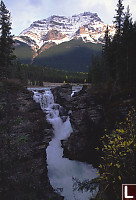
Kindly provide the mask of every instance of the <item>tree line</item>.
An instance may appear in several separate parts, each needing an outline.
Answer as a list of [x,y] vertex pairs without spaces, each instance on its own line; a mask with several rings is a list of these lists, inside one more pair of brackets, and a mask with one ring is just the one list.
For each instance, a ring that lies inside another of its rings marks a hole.
[[11,35],[11,29],[10,14],[5,5],[3,1],[1,1],[0,6],[0,78],[3,79],[19,79],[25,84],[35,85],[39,85],[42,86],[44,81],[45,82],[63,82],[70,83],[74,82],[79,83],[83,83],[87,82],[87,73],[74,72],[70,72],[62,70],[52,69],[52,68],[33,65],[22,64],[20,63],[16,60],[16,56],[14,54],[14,46],[13,35]]
[[8,78],[8,77],[10,73],[9,68],[12,64],[12,62],[15,58],[14,51],[13,42],[14,44],[13,37],[11,34],[11,29],[10,14],[8,10],[7,10],[5,5],[3,1],[1,1],[0,6],[0,78]]
[[86,74],[82,73],[71,73],[58,70],[53,70],[49,68],[38,67],[34,65],[30,65],[30,70],[28,65],[23,65],[15,61],[14,48],[13,43],[14,43],[12,34],[11,36],[11,31],[10,14],[5,5],[3,1],[1,1],[0,8],[0,78],[20,78],[23,82],[27,83],[43,85],[41,84],[45,81],[56,82],[84,82],[88,81],[97,85],[101,83],[112,83],[114,86],[119,88],[123,86],[134,85],[136,81],[136,68],[135,66],[136,62],[136,58],[135,54],[136,50],[136,22],[133,22],[131,16],[130,11],[128,6],[126,13],[124,11],[124,7],[122,3],[122,0],[118,0],[116,12],[116,16],[114,18],[114,24],[116,29],[115,34],[112,39],[110,36],[108,25],[105,34],[105,44],[103,45],[102,58],[96,55],[92,57],[91,65],[88,74],[88,79]]
[[136,22],[133,22],[132,19],[130,12],[129,6],[128,5],[127,10],[125,13],[122,1],[123,0],[119,0],[117,6],[116,12],[116,16],[114,18],[115,31],[115,35],[111,39],[109,32],[109,28],[107,24],[107,28],[105,32],[105,43],[103,46],[102,52],[102,56],[99,60],[99,58],[97,55],[93,56],[91,65],[89,70],[89,74],[88,77],[89,81],[95,84],[105,83],[109,83],[111,82],[115,84],[116,86],[120,88],[126,86],[134,85],[136,81],[136,58],[135,54],[136,50]]
[[61,70],[59,70],[48,67],[34,65],[22,64],[18,62],[15,62],[10,68],[10,73],[9,78],[14,79],[19,79],[26,85],[34,85],[43,86],[43,83],[46,82],[70,83],[86,83],[87,81],[87,77],[88,77],[87,73],[76,72],[72,72]]

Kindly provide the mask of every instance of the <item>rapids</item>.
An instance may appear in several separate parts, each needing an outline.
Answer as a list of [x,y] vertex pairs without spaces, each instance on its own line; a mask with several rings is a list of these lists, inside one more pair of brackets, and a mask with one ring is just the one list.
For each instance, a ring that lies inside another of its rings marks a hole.
[[[56,192],[60,193],[61,197],[63,195],[65,200],[88,200],[93,195],[88,192],[74,191],[73,188],[73,177],[80,179],[82,181],[86,179],[91,179],[96,177],[97,169],[93,168],[91,164],[89,164],[77,161],[69,160],[68,158],[64,158],[63,155],[63,149],[61,146],[61,140],[68,138],[73,130],[70,123],[69,116],[63,116],[61,113],[61,117],[60,114],[60,110],[62,112],[64,108],[54,102],[53,94],[49,88],[45,88],[41,90],[34,88],[36,89],[32,89],[32,90],[34,94],[33,98],[36,102],[40,103],[40,105],[42,109],[46,114],[46,118],[50,124],[52,124],[54,136],[53,136],[52,140],[46,150],[47,156],[47,161],[48,175],[50,182],[52,186]],[[74,88],[72,95],[76,92],[76,88]]]

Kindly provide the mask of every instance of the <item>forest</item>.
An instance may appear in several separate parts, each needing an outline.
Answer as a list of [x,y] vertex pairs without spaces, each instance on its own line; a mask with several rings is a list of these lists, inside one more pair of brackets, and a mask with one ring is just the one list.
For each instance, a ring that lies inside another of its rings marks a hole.
[[0,21],[0,29],[1,33],[0,42],[0,78],[6,78],[19,79],[26,84],[41,85],[46,81],[53,82],[72,82],[83,83],[88,82],[99,86],[103,84],[108,85],[112,87],[118,88],[135,84],[135,79],[136,69],[135,65],[136,61],[135,53],[136,49],[136,23],[132,19],[129,7],[129,5],[126,12],[124,12],[124,7],[121,0],[120,2],[119,0],[116,11],[116,15],[114,18],[114,23],[116,30],[115,35],[110,39],[108,25],[105,34],[105,42],[102,49],[102,56],[96,54],[92,56],[88,74],[86,73],[70,72],[62,70],[52,69],[49,67],[23,64],[19,63],[14,53],[14,44],[13,37],[11,34],[11,25],[9,12],[4,8],[5,4],[1,9],[1,15],[3,16]]
[[121,0],[117,3],[116,15],[114,18],[114,23],[116,30],[115,34],[112,39],[111,37],[110,39],[108,25],[105,34],[105,43],[103,46],[102,53],[102,57],[100,58],[96,55],[93,56],[91,65],[89,70],[89,74],[88,76],[89,82],[91,82],[96,85],[100,85],[102,83],[107,83],[107,85],[111,84],[115,87],[122,88],[130,86],[135,86],[136,82],[136,58],[135,54],[136,50],[136,22],[132,21],[130,10],[128,5],[127,10],[128,11],[124,12],[124,7]]
[[[116,30],[114,37],[110,39],[108,25],[105,34],[105,43],[102,50],[102,56],[93,55],[88,74],[88,77],[86,73],[68,72],[60,70],[52,69],[48,67],[41,67],[34,65],[26,65],[17,62],[14,53],[14,42],[12,38],[11,31],[10,15],[3,2],[1,0],[0,11],[0,80],[15,79],[19,79],[26,85],[38,85],[42,86],[44,81],[57,82],[65,82],[69,83],[73,82],[80,83],[84,83],[88,82],[92,84],[92,92],[100,96],[104,95],[107,96],[106,106],[110,108],[108,114],[112,114],[111,109],[112,111],[125,95],[129,97],[125,102],[126,108],[130,109],[123,122],[118,122],[114,125],[114,129],[105,129],[105,133],[101,140],[101,145],[97,149],[101,152],[102,156],[98,168],[98,177],[95,179],[87,182],[81,183],[77,181],[78,188],[82,190],[85,188],[92,191],[94,189],[98,186],[100,186],[100,190],[96,198],[98,200],[121,200],[121,187],[122,183],[136,183],[136,108],[135,110],[136,102],[136,58],[135,54],[136,50],[136,22],[133,22],[130,11],[129,6],[128,6],[126,11],[124,11],[123,0],[118,0],[116,11],[116,15],[114,17],[114,23]],[[112,100],[116,97],[116,102]]]
[[32,85],[43,86],[44,81],[45,82],[60,83],[86,83],[88,78],[88,74],[83,72],[73,72],[61,70],[45,67],[34,65],[23,64],[16,62],[18,63],[14,63],[10,69],[10,74],[9,78],[14,79],[18,79],[22,81],[25,85]]
[[83,72],[73,72],[55,69],[49,67],[43,66],[38,66],[34,64],[33,65],[23,64],[19,62],[17,57],[15,56],[15,52],[13,36],[11,34],[11,29],[10,14],[2,0],[1,2],[0,13],[1,18],[0,19],[0,71],[0,78],[3,79],[19,79],[23,84],[28,85],[37,85],[42,86],[44,81],[45,82],[49,82],[72,83],[86,83],[88,78],[88,77],[87,73]]
[[76,180],[77,186],[81,190],[85,189],[92,191],[99,186],[99,191],[95,199],[98,200],[105,200],[109,199],[118,200],[122,198],[122,184],[136,184],[136,108],[136,58],[135,54],[136,50],[136,22],[133,22],[132,16],[130,12],[129,5],[126,11],[124,11],[123,0],[118,0],[116,11],[116,15],[114,17],[114,23],[116,30],[114,37],[110,39],[108,25],[105,34],[105,43],[102,50],[102,57],[100,58],[96,55],[93,56],[88,75],[88,81],[92,83],[93,87],[93,91],[95,94],[104,95],[107,99],[106,106],[108,109],[107,111],[111,117],[118,107],[123,105],[121,102],[126,96],[128,100],[125,103],[125,109],[128,111],[123,120],[119,119],[112,127],[105,128],[104,134],[101,138],[101,144],[96,149],[101,155],[101,157],[98,169],[99,169],[97,178],[90,181],[85,181],[81,183],[79,180]]

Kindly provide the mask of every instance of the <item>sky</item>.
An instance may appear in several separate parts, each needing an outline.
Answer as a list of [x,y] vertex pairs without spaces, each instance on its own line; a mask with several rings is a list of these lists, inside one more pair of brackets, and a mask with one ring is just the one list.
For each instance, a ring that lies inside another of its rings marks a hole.
[[[104,23],[108,24],[112,24],[114,19],[113,17],[116,15],[116,11],[115,11],[118,0],[2,0],[5,4],[7,9],[11,12],[12,32],[15,36],[19,35],[22,31],[30,26],[32,22],[50,17],[51,15],[55,15],[66,16],[66,17],[85,12],[88,12],[97,13],[98,15]],[[126,9],[129,4],[130,12],[131,14],[132,12],[132,17],[133,21],[136,21],[136,0],[123,0],[123,4],[126,11]]]

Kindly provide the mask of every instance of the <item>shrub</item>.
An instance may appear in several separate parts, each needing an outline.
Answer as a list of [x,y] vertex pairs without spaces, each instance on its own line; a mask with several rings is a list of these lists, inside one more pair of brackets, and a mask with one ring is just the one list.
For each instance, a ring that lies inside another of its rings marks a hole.
[[98,189],[99,187],[99,191],[97,194],[95,198],[95,200],[120,200],[121,198],[121,194],[122,184],[129,183],[135,183],[136,179],[136,112],[135,108],[132,108],[130,112],[129,112],[125,122],[122,122],[118,124],[116,129],[109,133],[105,129],[106,133],[101,139],[102,143],[102,147],[100,149],[96,148],[100,151],[102,151],[103,155],[101,158],[101,163],[98,168],[98,177],[94,179],[90,180],[86,180],[82,182],[74,177],[74,181],[73,188],[77,190],[81,190],[83,191],[84,189],[91,192]]
[[135,108],[131,108],[133,109],[129,112],[125,122],[122,122],[118,124],[116,129],[112,131],[111,135],[106,133],[102,138],[102,151],[103,153],[102,162],[99,166],[99,171],[100,175],[99,179],[102,181],[100,181],[106,190],[111,192],[112,193],[111,190],[115,196],[116,200],[121,198],[121,187],[123,183],[133,183],[135,182],[136,170],[135,161],[136,149],[136,112]]

